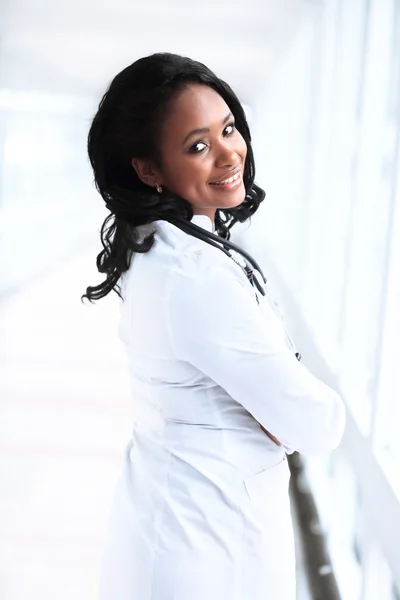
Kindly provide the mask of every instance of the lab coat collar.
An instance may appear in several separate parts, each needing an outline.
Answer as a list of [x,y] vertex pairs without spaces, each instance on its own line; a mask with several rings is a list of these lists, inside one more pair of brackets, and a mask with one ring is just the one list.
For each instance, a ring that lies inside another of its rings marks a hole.
[[200,227],[211,232],[214,232],[214,227],[212,222],[210,218],[206,215],[199,215],[195,214],[191,220],[191,222]]

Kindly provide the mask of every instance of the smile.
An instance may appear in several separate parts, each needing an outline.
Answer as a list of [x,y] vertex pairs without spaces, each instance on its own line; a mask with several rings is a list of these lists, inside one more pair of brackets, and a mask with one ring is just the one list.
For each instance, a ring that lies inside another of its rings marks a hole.
[[241,172],[237,173],[231,177],[217,182],[211,182],[211,185],[218,185],[216,186],[223,185],[227,185],[232,183],[240,179],[241,177]]

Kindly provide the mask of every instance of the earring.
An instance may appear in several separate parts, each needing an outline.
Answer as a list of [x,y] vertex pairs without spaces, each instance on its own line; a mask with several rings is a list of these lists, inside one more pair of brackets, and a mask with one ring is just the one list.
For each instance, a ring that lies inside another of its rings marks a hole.
[[155,180],[155,185],[158,193],[161,194],[162,194],[163,191],[161,185],[159,185]]

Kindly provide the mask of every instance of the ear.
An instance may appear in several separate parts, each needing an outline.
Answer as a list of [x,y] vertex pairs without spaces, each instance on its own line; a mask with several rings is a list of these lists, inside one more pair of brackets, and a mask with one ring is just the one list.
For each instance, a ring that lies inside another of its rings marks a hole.
[[136,158],[132,158],[131,162],[132,166],[135,170],[140,180],[148,186],[155,187],[156,183],[161,184],[159,171],[157,170],[149,160],[145,159]]

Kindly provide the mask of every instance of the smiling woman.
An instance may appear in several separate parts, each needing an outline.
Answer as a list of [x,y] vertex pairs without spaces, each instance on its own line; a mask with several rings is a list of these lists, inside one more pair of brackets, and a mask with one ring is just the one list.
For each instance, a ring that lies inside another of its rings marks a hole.
[[[132,253],[150,251],[154,238],[152,233],[143,240],[138,227],[169,216],[181,216],[190,221],[194,214],[208,215],[221,238],[229,239],[231,227],[238,221],[245,222],[256,210],[266,194],[254,182],[255,170],[250,133],[243,108],[233,90],[204,65],[188,58],[166,53],[161,53],[140,59],[125,69],[115,77],[101,101],[89,132],[88,145],[89,157],[94,171],[96,186],[111,211],[102,228],[103,249],[97,259],[99,271],[106,274],[106,280],[98,286],[88,287],[85,297],[91,300],[101,299],[112,290],[119,292],[118,281],[129,265]],[[235,181],[226,181],[235,176]]]
[[190,202],[194,214],[205,214],[214,222],[216,209],[225,209],[234,208],[243,203],[246,194],[243,179],[247,150],[246,142],[236,128],[234,118],[225,101],[216,91],[206,85],[190,84],[178,93],[167,108],[162,129],[160,149],[163,158],[161,167],[152,166],[149,160],[134,158],[132,162],[141,180],[151,186],[155,180],[169,191]]
[[90,130],[88,147],[98,189],[111,212],[102,229],[103,248],[97,263],[107,280],[96,288],[87,288],[88,299],[99,299],[115,288],[122,298],[119,334],[127,349],[135,409],[135,421],[111,515],[109,544],[103,561],[100,600],[240,600],[295,600],[295,559],[288,490],[289,474],[285,452],[328,450],[338,445],[344,428],[343,403],[335,392],[311,375],[296,358],[280,319],[262,295],[262,288],[252,286],[252,272],[219,248],[229,246],[229,230],[236,221],[246,221],[257,209],[265,193],[254,184],[254,164],[249,130],[243,110],[233,91],[202,64],[172,54],[159,54],[141,59],[116,76],[102,100]]

